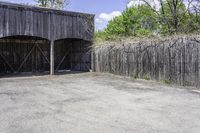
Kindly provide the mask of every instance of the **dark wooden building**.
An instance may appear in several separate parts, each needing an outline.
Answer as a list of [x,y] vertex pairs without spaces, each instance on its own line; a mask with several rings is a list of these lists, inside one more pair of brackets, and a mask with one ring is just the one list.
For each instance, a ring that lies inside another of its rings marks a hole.
[[0,2],[0,73],[10,73],[33,72],[49,72],[54,75],[54,71],[64,70],[68,70],[87,71],[91,68],[91,51],[90,49],[93,42],[94,28],[94,15],[89,14],[72,12],[43,8],[29,6],[9,3]]

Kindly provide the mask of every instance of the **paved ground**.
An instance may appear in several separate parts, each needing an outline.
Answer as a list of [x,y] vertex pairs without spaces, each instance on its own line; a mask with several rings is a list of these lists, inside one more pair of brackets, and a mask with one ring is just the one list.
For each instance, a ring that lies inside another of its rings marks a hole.
[[50,76],[29,77],[7,78],[0,78],[0,133],[200,133],[200,93],[199,91],[169,87],[157,83],[144,81],[133,81],[106,74],[87,73],[83,74],[70,74],[50,77]]

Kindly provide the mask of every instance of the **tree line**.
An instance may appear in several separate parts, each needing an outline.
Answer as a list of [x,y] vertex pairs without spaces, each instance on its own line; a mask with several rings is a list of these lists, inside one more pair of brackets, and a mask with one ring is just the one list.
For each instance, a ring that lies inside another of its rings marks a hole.
[[106,40],[112,39],[118,36],[123,36],[127,37],[128,36],[145,37],[160,36],[164,36],[176,34],[191,34],[200,33],[200,0],[187,0],[189,1],[181,0],[156,0],[157,5],[152,4],[152,0],[149,2],[146,0],[141,0],[143,4],[141,4],[127,8],[122,12],[122,15],[116,17],[110,21],[107,26],[103,31],[99,31],[96,33],[96,37]]

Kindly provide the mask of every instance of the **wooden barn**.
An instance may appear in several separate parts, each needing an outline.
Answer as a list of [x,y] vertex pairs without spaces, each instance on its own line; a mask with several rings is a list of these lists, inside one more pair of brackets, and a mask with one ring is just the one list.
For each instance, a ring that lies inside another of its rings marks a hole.
[[10,3],[0,2],[0,74],[31,72],[35,73],[40,72],[48,72],[52,74],[56,71],[62,70],[89,71],[91,68],[91,47],[93,43],[94,29],[94,15],[90,14],[80,13],[65,11],[43,8],[29,6]]

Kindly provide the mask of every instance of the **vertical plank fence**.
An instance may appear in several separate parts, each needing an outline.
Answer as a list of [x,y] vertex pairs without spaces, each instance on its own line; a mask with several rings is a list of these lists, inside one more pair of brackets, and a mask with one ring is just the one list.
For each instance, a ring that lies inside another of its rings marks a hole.
[[127,44],[106,44],[101,46],[94,49],[94,57],[93,55],[94,62],[93,69],[97,72],[107,72],[119,75],[128,76],[135,78],[149,78],[154,80],[158,80],[181,85],[186,86],[193,86],[200,87],[200,36],[192,36],[190,37],[182,37],[170,38],[160,41],[149,41],[131,42]]

